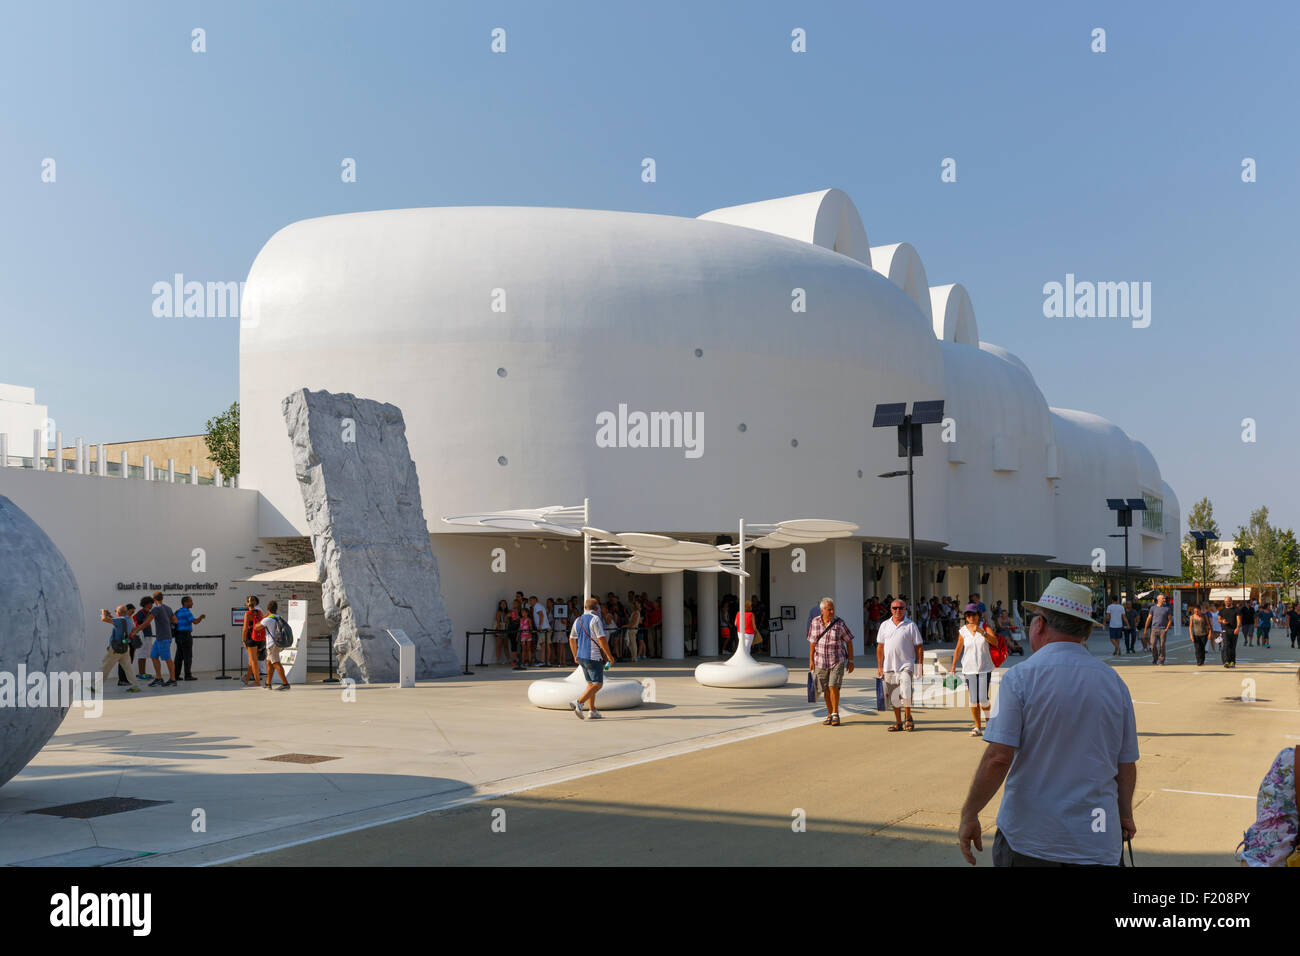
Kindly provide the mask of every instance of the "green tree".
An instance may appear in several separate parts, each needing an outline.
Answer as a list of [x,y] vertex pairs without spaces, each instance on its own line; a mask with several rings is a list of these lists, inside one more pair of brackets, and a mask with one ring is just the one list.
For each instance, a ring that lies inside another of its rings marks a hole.
[[1281,529],[1271,524],[1267,507],[1262,506],[1251,513],[1248,524],[1237,528],[1237,548],[1251,548],[1255,553],[1246,560],[1246,579],[1248,583],[1260,584],[1271,581],[1281,581],[1284,586],[1293,581],[1298,558],[1294,532],[1290,529]]
[[1216,537],[1220,535],[1219,527],[1215,519],[1213,506],[1208,497],[1204,497],[1190,508],[1187,517],[1187,524],[1188,532],[1184,537],[1184,541],[1191,542],[1193,540],[1190,534],[1190,530],[1207,531],[1213,533]]
[[[1181,563],[1183,580],[1196,581],[1202,578],[1202,552],[1197,550],[1190,531],[1209,531],[1217,537],[1221,534],[1215,517],[1212,503],[1208,497],[1204,497],[1191,506],[1187,516],[1186,529],[1181,547],[1182,557]],[[1218,545],[1214,542],[1208,542],[1206,547],[1210,549],[1209,557],[1213,557],[1214,549]]]
[[226,411],[207,421],[205,438],[210,458],[221,471],[223,477],[232,477],[240,473],[239,430],[240,424],[239,405],[236,400]]
[[1289,593],[1294,594],[1294,589],[1300,574],[1300,546],[1297,542],[1295,532],[1289,528],[1279,532],[1278,537],[1279,551],[1277,569],[1277,579],[1283,582],[1281,593],[1285,594]]

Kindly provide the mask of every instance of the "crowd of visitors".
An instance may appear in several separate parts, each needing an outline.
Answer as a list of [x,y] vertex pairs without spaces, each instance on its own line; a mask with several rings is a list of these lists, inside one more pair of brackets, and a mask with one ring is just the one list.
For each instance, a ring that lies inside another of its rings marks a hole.
[[[179,680],[193,681],[193,628],[206,619],[206,614],[195,615],[193,600],[188,594],[181,597],[179,610],[165,604],[163,591],[141,597],[139,607],[130,603],[117,606],[113,611],[101,608],[101,621],[112,626],[108,647],[101,666],[105,679],[116,666],[119,686],[126,687],[128,693],[137,693],[147,677],[147,662],[152,661],[154,676],[148,687],[175,687]],[[247,653],[248,666],[242,678],[243,686],[272,688],[275,674],[280,676],[279,690],[288,690],[290,686],[281,659],[282,650],[292,643],[293,633],[287,622],[278,613],[278,601],[268,601],[264,613],[258,596],[251,595],[246,598],[240,639]],[[264,684],[260,663],[267,661]]]
[[[194,615],[192,597],[182,596],[180,610],[174,610],[166,604],[164,592],[156,591],[151,595],[141,596],[139,607],[130,603],[117,606],[113,612],[101,608],[101,621],[112,626],[108,648],[102,663],[103,675],[106,679],[116,665],[118,673],[118,686],[128,687],[128,692],[139,692],[139,685],[148,677],[147,662],[153,661],[154,678],[148,687],[177,687],[178,670],[182,681],[196,680],[192,672],[193,650],[193,627],[206,619],[206,614]],[[162,677],[165,664],[167,677]],[[135,681],[130,680],[133,670]]]
[[[588,612],[580,605],[578,596],[540,599],[536,594],[526,597],[522,591],[516,591],[513,600],[499,599],[488,631],[494,635],[496,664],[509,663],[514,670],[555,667],[572,667],[577,664],[570,646],[570,625]],[[652,600],[646,592],[628,591],[626,601],[609,591],[603,602],[595,598],[591,613],[597,617],[608,641],[614,661],[638,661],[662,657],[662,597]],[[688,623],[693,611],[688,602],[686,608]]]

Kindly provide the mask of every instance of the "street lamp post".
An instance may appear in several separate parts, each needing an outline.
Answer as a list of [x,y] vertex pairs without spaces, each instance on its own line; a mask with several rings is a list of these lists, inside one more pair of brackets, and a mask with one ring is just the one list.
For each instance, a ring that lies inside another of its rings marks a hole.
[[[1107,507],[1117,513],[1117,527],[1123,528],[1125,577],[1125,598],[1129,601],[1133,600],[1129,562],[1128,535],[1128,529],[1132,524],[1132,511],[1147,511],[1145,500],[1141,498],[1107,498]],[[1113,538],[1121,535],[1112,535]]]
[[908,498],[908,602],[914,609],[916,598],[914,509],[913,458],[923,455],[922,425],[943,422],[944,400],[914,401],[912,413],[906,413],[906,403],[877,404],[874,412],[873,427],[883,427],[896,426],[898,430],[898,456],[907,458],[907,470],[888,472],[878,476],[885,477],[907,476]]
[[1252,556],[1256,553],[1251,548],[1234,548],[1233,552],[1241,566],[1242,572],[1243,604],[1247,598],[1246,561],[1248,557]]
[[1209,590],[1207,565],[1208,547],[1208,542],[1212,540],[1218,540],[1218,536],[1209,530],[1201,531],[1189,531],[1195,542],[1195,549],[1201,552],[1203,569],[1203,580],[1206,590],[1205,602],[1209,600]]

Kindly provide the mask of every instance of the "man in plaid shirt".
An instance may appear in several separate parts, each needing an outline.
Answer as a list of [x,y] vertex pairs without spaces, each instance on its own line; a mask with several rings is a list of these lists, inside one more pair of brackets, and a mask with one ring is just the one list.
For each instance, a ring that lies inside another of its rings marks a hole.
[[835,606],[832,598],[826,597],[820,601],[820,615],[810,621],[808,629],[808,641],[810,645],[809,667],[822,690],[828,712],[824,725],[840,726],[838,710],[841,684],[846,668],[849,673],[854,671],[853,652],[853,636],[845,623],[835,615]]

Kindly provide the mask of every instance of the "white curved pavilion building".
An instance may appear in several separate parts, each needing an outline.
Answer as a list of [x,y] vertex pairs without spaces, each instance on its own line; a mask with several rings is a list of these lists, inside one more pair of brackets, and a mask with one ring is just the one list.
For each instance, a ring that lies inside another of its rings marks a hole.
[[[1004,348],[983,341],[970,298],[960,283],[931,286],[918,252],[907,242],[873,248],[850,197],[833,189],[707,212],[697,219],[593,210],[491,207],[407,209],[333,216],[293,223],[268,240],[249,273],[240,321],[242,485],[260,490],[260,534],[271,539],[308,534],[279,403],[292,388],[326,389],[394,403],[402,409],[453,623],[459,632],[485,626],[497,599],[515,593],[565,597],[580,590],[580,551],[554,538],[475,531],[443,525],[439,515],[592,501],[592,523],[604,529],[705,537],[734,533],[739,516],[756,523],[819,516],[857,523],[861,536],[809,547],[803,571],[787,549],[749,565],[771,609],[794,604],[799,625],[816,598],[830,593],[858,636],[863,594],[905,591],[906,485],[876,475],[900,468],[895,430],[870,428],[876,403],[944,399],[953,422],[945,442],[937,425],[925,427],[925,455],[916,462],[917,595],[983,593],[990,598],[1035,597],[1052,569],[1087,569],[1103,547],[1111,573],[1122,569],[1122,548],[1105,498],[1145,496],[1152,510],[1130,530],[1131,566],[1145,573],[1178,574],[1179,504],[1147,449],[1116,426],[1087,412],[1051,408],[1025,363]],[[630,575],[599,568],[594,589],[664,595],[668,610],[693,594],[702,606],[702,634],[719,584],[710,574]],[[507,572],[491,573],[496,548],[505,549]],[[680,636],[665,636],[670,656],[680,656]]]

